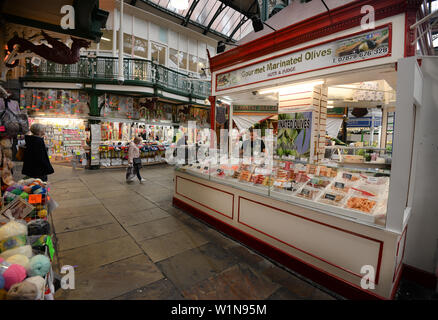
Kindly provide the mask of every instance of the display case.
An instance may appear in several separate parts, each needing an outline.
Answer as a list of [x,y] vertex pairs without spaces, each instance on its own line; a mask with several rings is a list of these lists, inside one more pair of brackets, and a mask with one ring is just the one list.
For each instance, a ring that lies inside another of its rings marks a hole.
[[390,180],[390,174],[389,170],[346,167],[341,164],[332,162],[316,165],[297,160],[275,160],[272,166],[265,164],[263,160],[253,164],[244,164],[241,158],[239,162],[234,163],[212,164],[211,160],[198,161],[192,164],[177,165],[176,170],[185,172],[201,178],[227,185],[250,192],[314,209],[326,213],[345,217],[368,223],[385,226],[387,205]]

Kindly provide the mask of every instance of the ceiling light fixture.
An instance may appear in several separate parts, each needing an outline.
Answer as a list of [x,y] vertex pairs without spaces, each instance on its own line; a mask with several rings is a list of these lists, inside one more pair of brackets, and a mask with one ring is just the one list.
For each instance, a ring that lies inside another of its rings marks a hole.
[[110,39],[103,37],[101,37],[101,40],[108,41],[112,41]]
[[324,81],[314,81],[316,82],[303,83],[285,87],[276,88],[264,90],[259,91],[259,94],[277,93],[277,92],[283,95],[286,94],[290,94],[302,92],[312,90],[314,86],[320,85],[324,83]]
[[171,6],[179,10],[185,10],[189,8],[189,1],[187,0],[171,0],[170,2]]

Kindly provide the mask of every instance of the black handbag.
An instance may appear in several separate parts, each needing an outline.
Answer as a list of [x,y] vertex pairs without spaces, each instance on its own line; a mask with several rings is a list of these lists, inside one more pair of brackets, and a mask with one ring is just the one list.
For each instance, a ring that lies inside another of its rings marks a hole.
[[141,159],[142,158],[133,158],[133,164],[136,165],[141,165],[142,164]]

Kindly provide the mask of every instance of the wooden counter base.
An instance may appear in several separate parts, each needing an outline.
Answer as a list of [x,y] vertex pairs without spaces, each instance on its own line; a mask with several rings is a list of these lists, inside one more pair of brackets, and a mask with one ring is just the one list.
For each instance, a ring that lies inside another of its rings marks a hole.
[[[401,273],[406,232],[400,235],[385,230],[362,225],[340,218],[310,212],[310,217],[301,213],[294,205],[254,194],[176,171],[175,176],[175,189],[173,204],[255,250],[256,251],[294,271],[349,299],[392,299],[396,291]],[[280,227],[277,234],[271,234],[266,230],[261,230],[257,227],[257,217],[266,213],[266,224],[279,224],[274,219],[286,219],[300,228],[308,228],[308,239],[292,232],[291,224],[291,234],[287,234],[289,240],[285,241]],[[364,257],[370,256],[376,268],[375,283],[375,290],[363,290],[360,285],[361,275],[356,266],[363,264]],[[331,242],[335,243],[345,236],[345,248],[339,246],[335,248],[331,247]],[[311,245],[322,236],[324,240],[320,245]],[[259,213],[255,213],[258,208],[250,206],[259,206]],[[356,252],[357,247],[364,252]],[[319,216],[324,219],[315,220]],[[317,234],[319,227],[322,232]]]

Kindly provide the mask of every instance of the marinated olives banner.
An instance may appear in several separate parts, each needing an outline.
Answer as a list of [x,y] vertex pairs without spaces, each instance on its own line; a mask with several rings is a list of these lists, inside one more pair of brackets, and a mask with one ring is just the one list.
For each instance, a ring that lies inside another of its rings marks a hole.
[[221,73],[216,76],[216,91],[242,86],[258,82],[265,81],[326,68],[334,67],[345,64],[364,61],[372,59],[386,57],[391,55],[391,48],[390,44],[391,34],[391,26],[388,25],[381,28],[346,37],[330,42],[315,46],[302,50],[291,52],[275,58],[258,63],[252,64],[229,72]]
[[276,154],[279,156],[294,156],[298,158],[309,158],[311,151],[312,119],[312,112],[294,112],[296,113],[278,114],[278,126],[277,145]]

